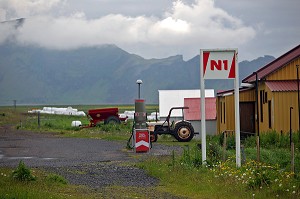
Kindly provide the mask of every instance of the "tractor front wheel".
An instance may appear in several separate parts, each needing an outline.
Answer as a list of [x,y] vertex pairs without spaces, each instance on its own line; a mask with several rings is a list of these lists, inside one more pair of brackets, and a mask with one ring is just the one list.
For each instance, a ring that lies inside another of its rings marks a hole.
[[187,142],[191,140],[194,136],[194,129],[192,125],[188,122],[184,121],[181,121],[175,125],[174,133],[174,137],[180,142]]

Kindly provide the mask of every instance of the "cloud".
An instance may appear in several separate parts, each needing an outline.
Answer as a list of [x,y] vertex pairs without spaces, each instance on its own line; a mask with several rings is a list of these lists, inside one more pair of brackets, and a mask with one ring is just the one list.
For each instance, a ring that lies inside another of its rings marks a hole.
[[[111,14],[99,18],[87,19],[84,12],[75,12],[68,16],[53,16],[48,13],[53,7],[65,2],[58,0],[42,0],[36,1],[32,0],[22,1],[13,0],[5,3],[16,13],[23,13],[30,16],[25,21],[23,25],[16,30],[15,37],[18,42],[25,45],[37,45],[45,48],[67,50],[87,46],[95,46],[103,44],[115,44],[131,52],[147,57],[156,57],[172,55],[176,52],[183,52],[193,55],[197,54],[200,48],[205,47],[236,47],[250,41],[255,37],[256,33],[253,27],[244,25],[242,21],[223,10],[216,7],[213,0],[197,0],[192,4],[188,4],[181,1],[175,1],[170,9],[160,17],[151,16],[151,17],[142,16],[132,17],[119,14]],[[0,35],[5,38],[4,34]],[[142,53],[140,49],[144,49]]]
[[2,15],[2,20],[10,20],[12,18],[23,18],[31,16],[40,14],[44,14],[51,10],[54,7],[60,5],[58,4],[62,5],[64,1],[60,0],[9,0],[2,0],[0,3],[0,8],[7,10],[5,14],[5,19]]
[[14,26],[13,26],[10,24],[0,24],[0,44],[8,40],[12,37],[12,33],[14,33]]

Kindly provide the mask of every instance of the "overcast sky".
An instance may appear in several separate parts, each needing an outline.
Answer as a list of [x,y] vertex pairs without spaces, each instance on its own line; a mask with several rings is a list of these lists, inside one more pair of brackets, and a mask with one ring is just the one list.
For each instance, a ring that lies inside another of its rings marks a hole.
[[0,0],[0,21],[12,20],[18,18],[26,18],[25,24],[16,31],[6,23],[0,24],[0,43],[12,38],[22,45],[36,45],[44,48],[67,50],[87,46],[95,46],[105,44],[114,44],[130,53],[137,54],[145,58],[162,58],[174,55],[183,54],[185,61],[199,54],[200,49],[215,48],[239,48],[239,61],[255,59],[260,56],[271,55],[277,57],[300,44],[300,0],[294,0],[183,0],[179,1],[165,0]]

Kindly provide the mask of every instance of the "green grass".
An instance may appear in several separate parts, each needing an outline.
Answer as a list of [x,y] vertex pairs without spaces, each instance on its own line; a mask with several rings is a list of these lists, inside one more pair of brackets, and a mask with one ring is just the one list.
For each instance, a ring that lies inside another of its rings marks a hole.
[[[89,122],[88,117],[77,116],[55,115],[44,114],[40,114],[39,123],[38,122],[38,114],[28,114],[27,111],[34,109],[40,109],[43,107],[30,107],[22,106],[15,109],[12,107],[0,107],[0,126],[9,124],[19,129],[28,130],[38,132],[48,132],[55,133],[58,135],[68,137],[94,138],[98,139],[117,140],[126,140],[130,137],[132,129],[132,121],[129,120],[127,124],[115,125],[108,125],[100,124],[99,126],[92,128],[85,128],[71,127],[72,121],[77,120],[81,121],[84,126],[88,126]],[[120,114],[126,110],[134,110],[134,105],[117,105],[113,106],[107,105],[79,105],[72,107],[86,112],[90,109],[112,107],[118,107]],[[150,113],[158,109],[158,105],[146,105],[146,110]]]
[[44,170],[33,169],[31,170],[36,179],[35,181],[20,181],[15,179],[11,176],[14,169],[8,168],[0,168],[0,199],[26,198],[31,198],[35,199],[44,198],[56,198],[60,199],[67,198],[99,198],[100,194],[90,190],[86,187],[80,186],[76,186],[67,184],[65,179],[61,176],[43,171]]
[[208,170],[204,168],[186,168],[183,164],[176,162],[176,165],[173,167],[170,159],[165,157],[166,158],[153,158],[142,163],[140,163],[140,167],[148,171],[149,174],[155,176],[161,180],[161,189],[165,190],[175,195],[188,197],[191,198],[246,198],[247,193],[242,193],[238,190],[233,190],[233,187],[229,186],[226,186],[226,184],[215,179],[213,174]]
[[[285,171],[278,167],[256,162],[250,160],[241,167],[238,170],[235,165],[235,158],[230,158],[224,163],[216,163],[207,167],[195,165],[193,161],[195,156],[194,151],[191,149],[189,153],[189,158],[186,153],[182,156],[175,156],[175,160],[172,156],[166,157],[153,157],[143,162],[138,163],[138,167],[145,169],[149,174],[158,178],[161,180],[160,188],[174,195],[184,196],[190,198],[260,198],[300,198],[300,181],[299,177],[295,176],[291,172]],[[201,158],[201,155],[197,156]]]

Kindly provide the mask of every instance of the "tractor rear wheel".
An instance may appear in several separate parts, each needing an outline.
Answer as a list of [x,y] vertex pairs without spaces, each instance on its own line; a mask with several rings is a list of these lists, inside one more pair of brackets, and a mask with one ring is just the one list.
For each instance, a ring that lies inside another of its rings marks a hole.
[[156,133],[152,132],[150,132],[150,141],[152,142],[156,142],[158,138],[158,135]]
[[120,124],[120,121],[118,117],[114,116],[112,116],[108,117],[105,121],[104,124]]
[[179,122],[175,125],[174,133],[174,137],[180,142],[187,142],[191,140],[194,136],[194,129],[192,125],[189,122],[183,121]]

